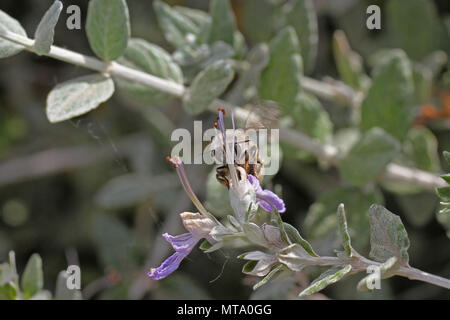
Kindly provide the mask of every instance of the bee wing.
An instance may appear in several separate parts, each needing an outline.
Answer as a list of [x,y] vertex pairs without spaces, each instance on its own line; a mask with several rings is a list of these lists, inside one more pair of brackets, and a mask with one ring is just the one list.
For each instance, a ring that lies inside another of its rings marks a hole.
[[244,126],[245,130],[250,128],[255,129],[267,128],[268,129],[279,128],[278,119],[280,113],[280,109],[278,105],[274,102],[270,101],[260,101],[260,102],[249,104],[244,107],[248,112],[248,114]]

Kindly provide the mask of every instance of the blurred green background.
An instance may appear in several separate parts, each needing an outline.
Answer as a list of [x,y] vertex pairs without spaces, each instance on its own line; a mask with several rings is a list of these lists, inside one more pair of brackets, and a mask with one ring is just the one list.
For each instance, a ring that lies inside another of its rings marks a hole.
[[[255,281],[241,273],[242,261],[236,259],[237,251],[219,251],[208,256],[195,249],[175,274],[160,282],[153,282],[146,277],[146,265],[157,266],[171,251],[160,235],[165,231],[175,235],[183,231],[178,213],[194,209],[179,185],[174,171],[164,160],[171,150],[170,136],[172,129],[180,127],[191,129],[194,119],[213,124],[214,115],[188,116],[182,111],[179,100],[174,99],[162,106],[142,105],[119,92],[93,112],[75,119],[51,125],[45,115],[46,95],[56,84],[89,72],[84,69],[51,59],[24,52],[11,58],[0,60],[0,261],[6,261],[9,250],[16,251],[18,271],[22,272],[28,258],[35,251],[43,258],[45,288],[54,291],[57,273],[73,263],[81,266],[83,296],[89,299],[205,299],[294,298],[309,274],[303,273],[294,278],[266,286],[255,292],[250,288]],[[412,60],[421,61],[435,51],[450,54],[448,34],[428,40],[415,31],[437,24],[436,31],[450,27],[450,3],[446,0],[430,1],[433,15],[424,14],[423,21],[411,18],[411,33],[405,36],[386,12],[389,1],[318,0],[313,2],[318,16],[319,38],[317,61],[309,76],[319,79],[325,76],[339,78],[331,48],[333,31],[341,28],[346,34],[352,48],[364,58],[366,69],[370,70],[370,59],[377,49],[397,47],[404,48]],[[411,240],[410,256],[412,265],[429,272],[450,278],[450,242],[443,227],[435,217],[439,200],[433,192],[401,194],[384,189],[369,200],[384,199],[385,207],[401,216]],[[284,218],[312,240],[320,253],[330,253],[335,246],[326,229],[320,237],[305,227],[314,224],[326,225],[326,216],[322,220],[305,222],[310,206],[319,199],[331,207],[336,207],[333,195],[328,194],[341,184],[336,169],[322,170],[315,161],[302,161],[287,156],[272,184],[281,188],[288,210]],[[449,299],[450,293],[443,289],[401,278],[383,280],[382,289],[370,294],[356,292],[355,286],[361,276],[357,275],[328,288],[314,298],[353,299],[377,298],[396,299]],[[268,42],[277,33],[279,23],[275,8],[283,1],[271,0],[238,0],[232,2],[239,29],[244,35],[249,48],[260,42]],[[157,25],[151,1],[128,0],[132,34],[172,51]],[[82,30],[68,31],[65,25],[67,14],[63,11],[56,29],[55,44],[92,56],[84,30],[88,1],[63,0],[64,7],[77,3],[82,11]],[[53,1],[1,0],[0,9],[20,21],[29,34],[33,33],[41,17]],[[439,156],[445,150],[450,150],[450,113],[439,117],[418,117],[437,136]],[[201,200],[206,198],[207,180],[212,166],[187,166],[188,175]],[[448,80],[438,83],[424,103],[450,111]],[[382,7],[382,30],[370,31],[365,27],[366,9],[371,3]],[[323,105],[330,114],[336,128],[345,126],[346,109],[324,100]],[[208,1],[173,1],[168,4],[208,10]],[[358,202],[364,191],[349,188],[343,196],[349,202]],[[361,242],[362,253],[367,253],[368,234],[360,234]],[[443,78],[449,64],[437,71],[436,79]],[[449,167],[442,163],[442,171],[449,171]]]

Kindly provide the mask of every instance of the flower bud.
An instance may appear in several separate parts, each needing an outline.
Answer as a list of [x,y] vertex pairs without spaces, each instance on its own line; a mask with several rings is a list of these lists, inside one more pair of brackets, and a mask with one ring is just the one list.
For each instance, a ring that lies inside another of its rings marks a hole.
[[282,238],[281,232],[279,228],[265,223],[262,226],[262,228],[264,236],[269,243],[271,245],[277,248],[282,248],[286,246],[286,244]]
[[237,184],[231,184],[229,191],[230,203],[232,207],[236,217],[240,223],[245,222],[245,218],[249,209],[251,213],[257,210],[256,194],[253,187],[247,179],[246,177],[246,173],[242,167],[236,167],[237,170],[241,171],[241,180],[238,180]]
[[195,236],[199,238],[205,238],[207,239],[212,238],[208,235],[216,225],[214,221],[206,217],[199,213],[185,212],[180,214],[183,224],[187,231],[188,231]]

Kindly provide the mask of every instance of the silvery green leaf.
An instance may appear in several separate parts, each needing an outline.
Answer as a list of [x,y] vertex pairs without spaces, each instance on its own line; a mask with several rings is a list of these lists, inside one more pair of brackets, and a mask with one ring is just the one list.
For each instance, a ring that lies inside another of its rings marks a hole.
[[254,190],[252,186],[248,180],[244,180],[235,188],[233,187],[229,189],[229,201],[231,206],[233,210],[234,215],[241,224],[248,221],[249,216],[257,211],[258,207],[256,203],[256,195]]
[[231,58],[235,54],[234,50],[231,46],[226,43],[222,41],[217,41],[209,46],[209,53],[207,57],[198,63],[198,67],[200,68],[204,68],[220,60],[225,60]]
[[323,143],[328,143],[331,141],[333,133],[333,124],[330,119],[329,115],[320,102],[315,96],[306,92],[300,92],[297,96],[294,104],[289,114],[293,117],[295,128],[305,133],[309,136],[318,140]]
[[279,105],[281,109],[290,112],[294,105],[297,96],[301,89],[302,60],[300,54],[300,50],[295,30],[291,26],[283,28],[270,43],[270,58],[268,64],[262,73],[259,90],[259,95],[261,99],[274,101]]
[[299,294],[300,297],[304,297],[315,293],[320,291],[329,285],[335,283],[340,280],[351,271],[352,268],[351,265],[347,265],[343,268],[339,267],[333,267],[329,269],[323,273],[316,279],[305,289]]
[[272,267],[277,261],[275,257],[273,256],[266,256],[268,257],[263,259],[257,260],[252,260],[245,264],[242,271],[245,274],[262,277],[263,276],[267,275],[270,271]]
[[285,264],[288,268],[294,271],[300,271],[307,266],[313,264],[315,257],[311,256],[300,244],[295,243],[279,251],[278,255],[278,259],[281,263]]
[[211,253],[220,249],[224,246],[224,243],[222,242],[218,242],[216,243],[209,248],[203,251],[206,253]]
[[262,228],[264,236],[268,242],[270,244],[276,247],[283,247],[287,244],[286,240],[283,239],[281,230],[277,227],[264,223],[261,228]]
[[235,58],[239,60],[244,58],[248,48],[246,44],[245,39],[241,32],[237,30],[237,31],[234,32],[233,39],[233,49],[235,53]]
[[178,48],[188,43],[189,43],[189,36],[193,36],[195,42],[199,34],[205,26],[209,25],[209,17],[201,14],[199,10],[195,10],[186,8],[181,9],[181,6],[177,9],[171,7],[167,4],[159,0],[153,2],[153,7],[157,18],[158,24],[162,31],[166,40],[176,48]]
[[55,295],[54,299],[57,300],[81,300],[82,296],[80,291],[76,289],[69,289],[67,286],[68,275],[67,271],[63,270],[58,275],[55,291]]
[[[390,34],[393,38],[394,43],[399,47],[404,49],[411,58],[419,60],[440,47],[441,35],[444,31],[440,23],[437,9],[432,1],[422,0],[411,0],[406,2],[399,0],[392,0],[387,3],[386,10],[388,19],[390,22]],[[420,21],[420,23],[412,23],[412,21]],[[414,34],[414,37],[409,36]]]
[[261,251],[250,251],[252,252],[247,252],[242,254],[238,256],[239,259],[250,260],[255,261],[264,260],[269,260],[273,259],[273,256]]
[[39,24],[35,32],[35,41],[34,46],[35,52],[39,55],[48,54],[50,51],[54,36],[54,30],[59,18],[61,12],[63,8],[63,5],[61,1],[55,1],[53,4],[44,15]]
[[276,208],[274,206],[273,210],[274,210],[276,222],[279,228],[281,235],[282,239],[284,240],[286,244],[291,244],[290,240],[285,230],[285,226],[282,220],[282,218],[280,214]]
[[114,84],[111,78],[99,74],[94,74],[73,79],[57,85],[49,94],[47,98],[47,104],[46,111],[48,120],[53,123],[67,120],[86,113],[98,107],[101,103],[106,101],[111,97],[114,92]]
[[368,76],[364,72],[362,60],[361,56],[351,49],[345,34],[342,30],[336,30],[333,35],[333,53],[335,62],[341,78],[348,85],[358,90],[364,90],[368,84],[369,80]]
[[346,128],[342,128],[337,130],[332,137],[333,141],[332,142],[333,145],[338,148],[340,154],[345,155],[346,155],[353,145],[357,142],[358,142],[361,137],[361,133],[359,129],[354,127],[350,127]]
[[443,151],[443,154],[444,158],[448,164],[449,166],[450,164],[450,152],[446,151]]
[[284,222],[283,225],[284,225],[284,229],[288,238],[291,244],[292,243],[297,243],[301,245],[310,255],[314,257],[318,257],[318,256],[314,251],[312,247],[309,242],[304,239],[300,234],[298,230],[293,226],[289,224]]
[[253,290],[255,290],[259,288],[260,287],[265,284],[272,279],[274,275],[280,271],[282,269],[283,265],[280,264],[271,270],[264,278],[264,279],[259,282],[253,286]]
[[421,64],[413,64],[413,76],[414,86],[415,102],[421,104],[425,104],[430,98],[431,100],[433,85],[433,72],[427,67]]
[[174,6],[173,9],[191,20],[192,23],[198,27],[198,29],[202,29],[206,26],[208,26],[211,22],[211,18],[209,14],[208,13],[201,10],[189,8],[189,7],[178,6]]
[[254,98],[257,94],[257,89],[259,85],[260,76],[262,71],[266,66],[269,60],[269,47],[264,43],[254,46],[247,55],[246,59],[250,65],[248,69],[242,72],[227,97],[227,101],[240,105]]
[[[150,74],[162,78],[173,81],[179,84],[183,84],[183,76],[180,68],[173,60],[170,54],[160,47],[150,43],[142,39],[131,38],[124,54],[118,61],[124,65]],[[117,77],[116,79],[120,88],[122,88],[129,96],[134,98],[143,103],[157,104],[167,101],[171,96],[158,90],[141,84],[128,79]]]
[[396,49],[386,53],[383,57],[373,73],[373,80],[361,107],[361,127],[366,131],[374,127],[379,127],[385,130],[389,134],[401,141],[405,138],[407,132],[411,126],[413,121],[415,108],[413,101],[414,86],[413,79],[412,67],[405,53],[402,50]]
[[364,134],[360,140],[353,146],[345,157],[341,162],[339,167],[342,177],[348,180],[355,185],[360,186],[372,181],[382,173],[387,165],[396,155],[400,151],[400,146],[399,142],[380,128],[374,128]]
[[382,206],[378,205],[372,205],[369,210],[370,228],[370,240],[371,246],[370,257],[377,261],[383,262],[392,257],[397,257],[402,264],[407,265],[409,260],[408,252],[407,251],[410,244],[408,236],[399,216],[392,213]]
[[337,215],[339,228],[341,239],[342,244],[345,252],[348,257],[352,257],[352,252],[351,239],[348,230],[346,217],[345,208],[343,203],[341,203],[338,207],[337,211]]
[[246,223],[242,224],[242,227],[245,234],[250,241],[258,245],[265,246],[267,245],[267,241],[264,236],[263,232],[259,226],[254,223],[248,222],[250,223]]
[[233,46],[234,38],[234,33],[236,29],[236,24],[229,0],[212,0],[210,3],[210,13],[212,20],[211,24],[211,28],[209,38],[209,42],[213,43],[217,41],[223,41],[229,45]]
[[111,61],[120,57],[126,50],[130,34],[130,25],[128,8],[125,0],[91,0],[89,3],[86,25],[86,31],[90,46],[96,55],[106,61]]
[[[348,230],[349,234],[352,238],[352,246],[358,251],[365,251],[369,241],[368,235],[370,231],[369,218],[367,214],[369,207],[374,203],[383,204],[383,197],[381,191],[376,188],[369,188],[365,189],[353,186],[339,186],[321,194],[318,200],[309,208],[308,213],[302,225],[309,240],[318,243],[329,241],[335,243],[339,243],[339,228],[336,210],[340,203],[345,203],[346,218],[348,222]],[[329,251],[322,253],[329,255],[333,253],[332,246],[327,246]]]
[[317,54],[318,42],[318,28],[317,17],[312,0],[294,0],[286,3],[285,7],[283,8],[286,15],[286,23],[294,27],[298,36],[302,57],[304,62],[305,72],[311,72],[314,67]]
[[224,92],[234,76],[234,72],[230,64],[226,61],[220,60],[210,65],[196,76],[191,85],[183,97],[183,107],[189,112],[193,114],[198,114],[207,109],[210,104]]
[[25,299],[29,299],[37,293],[43,288],[43,284],[44,278],[43,279],[42,261],[41,257],[37,254],[33,254],[29,259],[26,266],[21,278],[21,286]]
[[208,13],[201,10],[184,7],[180,6],[176,6],[172,8],[177,11],[186,17],[190,19],[192,23],[196,25],[198,29],[198,33],[196,35],[196,43],[201,44],[205,43],[208,41],[211,25],[211,18]]
[[[25,37],[27,36],[25,31],[19,22],[4,12],[0,10],[0,32],[2,32],[2,29],[7,31],[12,32]],[[0,37],[0,58],[4,58],[12,56],[18,53],[23,50],[23,46],[14,43],[4,39]]]
[[210,235],[213,239],[219,242],[225,239],[224,238],[224,237],[229,236],[235,234],[235,232],[233,230],[222,225],[217,225],[211,230]]
[[250,300],[276,300],[285,299],[288,297],[289,293],[293,288],[297,286],[295,278],[292,276],[283,277],[282,273],[279,278],[278,276],[274,281],[267,282],[265,286],[259,288],[259,290],[253,291],[250,297]]
[[408,132],[403,145],[403,150],[404,156],[408,158],[404,160],[405,165],[410,165],[419,169],[431,172],[440,172],[440,164],[438,150],[438,142],[436,137],[431,130],[424,126],[413,126]]
[[234,51],[232,47],[224,42],[219,41],[212,44],[204,44],[197,46],[188,45],[181,47],[172,54],[174,61],[182,67],[185,78],[185,82],[191,83],[198,73],[208,66],[220,60],[226,60],[232,58],[234,55]]
[[380,265],[379,265],[377,270],[370,274],[365,277],[358,283],[357,288],[358,291],[362,291],[364,292],[371,291],[372,284],[379,280],[384,279],[391,277],[396,270],[399,266],[398,261],[396,257],[390,257],[387,261]]
[[239,222],[234,216],[230,215],[227,216],[228,220],[233,227],[239,230],[241,228],[241,224]]

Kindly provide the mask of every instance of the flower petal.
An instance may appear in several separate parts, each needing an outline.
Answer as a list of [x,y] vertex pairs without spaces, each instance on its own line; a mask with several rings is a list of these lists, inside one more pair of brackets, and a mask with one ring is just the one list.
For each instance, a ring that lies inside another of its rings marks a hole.
[[276,195],[276,194],[269,190],[266,189],[264,190],[256,193],[256,197],[259,204],[264,210],[269,212],[273,212],[273,207],[275,207],[279,213],[285,212],[286,208],[285,207],[284,201]]
[[158,280],[162,279],[166,277],[175,271],[179,266],[181,262],[186,256],[185,254],[179,252],[175,252],[173,255],[168,258],[157,268],[151,268],[149,272],[147,273],[150,278],[154,280]]
[[257,178],[250,174],[248,174],[247,177],[249,181],[253,187],[255,191],[255,192],[262,191],[262,189],[260,185],[259,180]]
[[271,191],[267,189],[262,189],[257,178],[249,174],[248,176],[248,180],[253,187],[256,193],[256,199],[258,203],[264,210],[269,212],[273,212],[274,205],[278,212],[282,213],[286,210],[284,202],[280,197]]
[[169,235],[168,233],[164,233],[163,236],[167,242],[169,242],[172,246],[175,251],[178,252],[182,253],[186,255],[190,253],[190,252],[196,244],[200,239],[196,237],[192,234],[191,233],[187,233],[175,236]]

